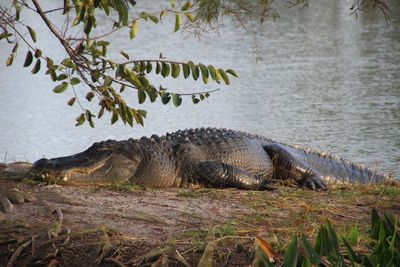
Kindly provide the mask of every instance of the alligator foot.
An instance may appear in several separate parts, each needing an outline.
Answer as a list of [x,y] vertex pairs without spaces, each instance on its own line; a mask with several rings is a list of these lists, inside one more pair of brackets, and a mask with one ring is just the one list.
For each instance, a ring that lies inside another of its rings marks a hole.
[[0,209],[1,209],[6,212],[10,212],[14,209],[14,205],[12,204],[21,204],[25,202],[29,202],[36,201],[35,197],[25,192],[23,192],[18,189],[14,188],[15,189],[4,189],[0,190]]
[[323,180],[316,175],[311,175],[313,176],[309,176],[300,181],[299,185],[302,187],[304,187],[317,191],[323,191],[327,190],[327,187]]
[[232,165],[223,163],[218,161],[206,161],[204,162],[198,163],[194,169],[194,173],[200,182],[206,185],[214,187],[233,187],[241,189],[265,189],[265,180],[260,179],[253,175],[243,170]]

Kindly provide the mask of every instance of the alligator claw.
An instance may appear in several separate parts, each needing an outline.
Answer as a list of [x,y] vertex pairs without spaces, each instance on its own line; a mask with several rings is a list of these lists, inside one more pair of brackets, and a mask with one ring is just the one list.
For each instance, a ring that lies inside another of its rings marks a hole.
[[14,209],[14,205],[12,204],[21,204],[25,202],[29,202],[36,201],[35,197],[27,193],[21,191],[15,188],[13,189],[4,189],[0,191],[0,211],[1,209],[6,212],[10,212]]
[[305,187],[315,191],[323,191],[327,190],[327,186],[326,185],[322,180],[322,179],[315,175],[314,176],[310,176],[306,178],[301,181],[301,187]]

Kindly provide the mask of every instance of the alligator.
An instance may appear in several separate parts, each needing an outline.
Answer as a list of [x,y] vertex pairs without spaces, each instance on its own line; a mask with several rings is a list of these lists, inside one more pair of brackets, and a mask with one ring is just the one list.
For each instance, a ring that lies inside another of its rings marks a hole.
[[329,183],[334,182],[357,183],[375,183],[385,180],[384,176],[362,166],[341,158],[299,146],[283,144],[265,137],[234,130],[211,128],[201,128],[179,131],[161,136],[153,135],[149,138],[132,139],[121,141],[109,140],[93,144],[90,148],[80,153],[69,156],[50,159],[41,159],[33,163],[31,172],[34,176],[43,179],[55,181],[59,180],[77,183],[93,183],[98,184],[127,182],[148,187],[166,188],[171,187],[209,187],[224,188],[231,187],[240,189],[263,190],[267,189],[271,181],[290,180],[300,186],[316,190],[326,190]]

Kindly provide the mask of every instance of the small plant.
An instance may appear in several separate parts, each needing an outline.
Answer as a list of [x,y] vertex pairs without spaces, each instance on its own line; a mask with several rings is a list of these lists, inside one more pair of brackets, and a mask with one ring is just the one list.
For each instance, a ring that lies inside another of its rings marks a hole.
[[[391,215],[385,214],[381,217],[374,208],[371,214],[371,242],[364,248],[356,247],[358,238],[358,231],[356,226],[351,230],[351,240],[349,241],[343,237],[341,239],[342,243],[341,245],[336,233],[329,221],[320,228],[315,244],[312,246],[304,235],[300,238],[301,249],[299,248],[297,236],[294,236],[285,253],[283,261],[277,261],[272,264],[273,259],[269,250],[258,244],[257,252],[260,254],[257,266],[297,266],[298,261],[303,266],[386,266],[400,266],[400,230],[398,224],[398,218]],[[300,251],[304,251],[303,255]]]

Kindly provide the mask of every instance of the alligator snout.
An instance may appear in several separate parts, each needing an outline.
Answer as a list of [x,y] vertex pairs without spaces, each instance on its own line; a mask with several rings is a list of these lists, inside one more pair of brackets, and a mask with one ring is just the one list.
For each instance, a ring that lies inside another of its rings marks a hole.
[[30,171],[31,174],[36,178],[48,180],[54,180],[63,179],[65,176],[65,171],[60,169],[58,165],[54,160],[50,160],[45,158],[43,158],[34,162]]

